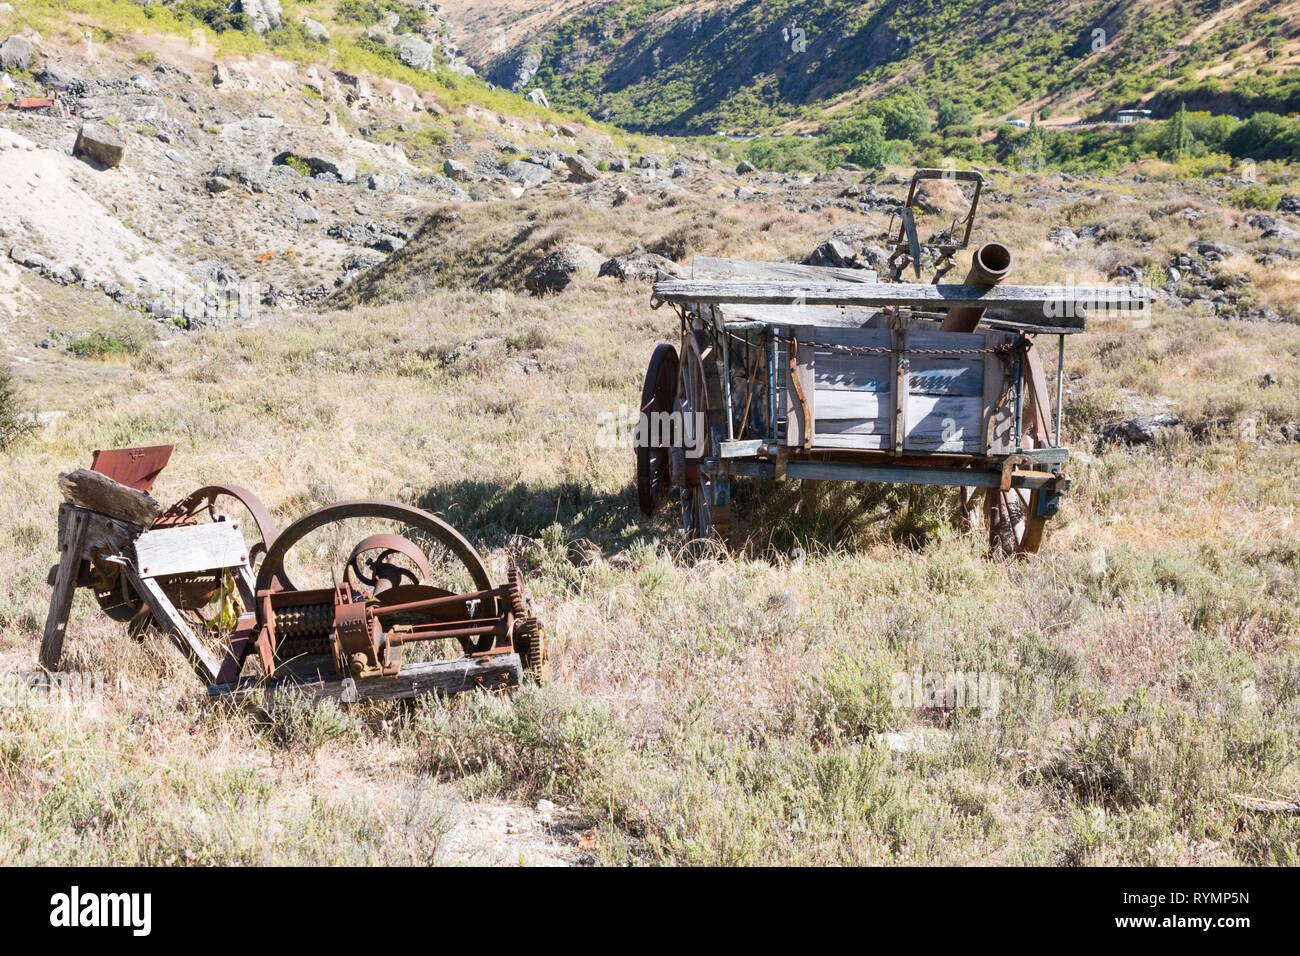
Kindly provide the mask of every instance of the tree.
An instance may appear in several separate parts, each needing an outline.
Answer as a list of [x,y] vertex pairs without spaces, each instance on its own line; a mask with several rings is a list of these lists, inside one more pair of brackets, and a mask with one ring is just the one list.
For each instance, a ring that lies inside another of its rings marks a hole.
[[909,90],[876,102],[868,108],[869,112],[881,118],[886,138],[891,139],[912,141],[930,131],[931,124],[928,106],[916,91]]
[[1180,103],[1180,108],[1171,121],[1166,145],[1165,158],[1172,162],[1177,162],[1189,154],[1193,146],[1194,142],[1188,121],[1185,103]]
[[888,162],[892,157],[892,151],[887,145],[882,120],[876,116],[858,116],[844,122],[830,133],[829,138],[832,143],[846,144],[849,148],[846,159],[865,168],[873,168]]
[[1251,158],[1259,161],[1271,159],[1287,159],[1300,162],[1300,121],[1285,118],[1272,112],[1261,112],[1255,114],[1231,132],[1225,140],[1225,148],[1233,156],[1239,158]]
[[21,413],[18,407],[17,390],[7,365],[0,365],[0,448],[4,448],[19,436],[30,430],[32,426],[29,418]]
[[973,112],[970,104],[964,101],[941,100],[937,108],[936,125],[943,131],[955,126],[971,126],[973,119]]

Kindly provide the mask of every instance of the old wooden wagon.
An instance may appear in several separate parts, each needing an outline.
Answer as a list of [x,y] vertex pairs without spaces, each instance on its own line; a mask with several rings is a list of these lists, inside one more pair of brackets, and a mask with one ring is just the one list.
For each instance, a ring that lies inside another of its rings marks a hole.
[[[992,547],[1007,552],[1034,552],[1068,485],[1069,452],[1060,442],[1065,336],[1085,331],[1088,317],[1100,311],[1139,314],[1149,307],[1150,293],[1141,287],[1013,286],[1002,282],[1012,269],[1012,253],[998,242],[976,248],[966,282],[939,281],[969,242],[983,180],[978,173],[920,169],[912,181],[891,242],[890,276],[864,270],[695,257],[689,280],[660,276],[653,286],[652,308],[669,303],[680,316],[680,345],[661,344],[653,352],[645,378],[636,441],[638,493],[641,510],[651,515],[671,496],[680,500],[682,526],[694,539],[723,534],[731,525],[732,479],[742,477],[956,486],[964,513],[987,528]],[[919,185],[928,179],[955,179],[973,192],[967,215],[927,242],[919,240],[915,212]],[[1054,335],[1057,354],[1054,407],[1036,337]],[[922,262],[935,265],[933,283],[900,281],[908,268],[920,279]]]

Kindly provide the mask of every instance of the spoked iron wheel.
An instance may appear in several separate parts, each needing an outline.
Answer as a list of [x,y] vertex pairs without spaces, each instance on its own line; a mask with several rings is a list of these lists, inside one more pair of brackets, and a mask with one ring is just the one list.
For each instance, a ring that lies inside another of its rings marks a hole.
[[729,489],[714,484],[728,479],[715,479],[699,467],[701,462],[718,454],[713,441],[713,429],[725,414],[721,393],[721,380],[711,341],[703,332],[693,331],[685,334],[679,370],[676,403],[680,416],[683,444],[673,447],[673,477],[680,486],[681,526],[691,540],[726,538],[730,522]]
[[638,504],[642,513],[648,516],[653,515],[663,503],[672,486],[671,448],[663,442],[670,437],[662,434],[663,424],[674,409],[679,371],[679,362],[676,349],[670,344],[659,344],[654,350],[647,371],[642,391],[640,411],[643,430],[636,435],[636,465]]
[[[418,508],[391,502],[363,501],[343,502],[321,508],[294,522],[277,537],[258,570],[256,591],[268,590],[276,578],[283,579],[283,590],[297,590],[302,587],[328,587],[346,564],[348,579],[366,589],[365,580],[375,582],[374,592],[382,603],[395,603],[492,589],[487,569],[479,553],[457,531],[437,517]],[[441,608],[436,616],[450,615],[449,619],[472,617],[475,610],[484,615],[502,613],[501,608]],[[459,639],[466,654],[490,650],[494,638],[490,635]],[[383,532],[360,538],[364,528],[373,532],[379,525]],[[379,555],[362,562],[362,555]]]

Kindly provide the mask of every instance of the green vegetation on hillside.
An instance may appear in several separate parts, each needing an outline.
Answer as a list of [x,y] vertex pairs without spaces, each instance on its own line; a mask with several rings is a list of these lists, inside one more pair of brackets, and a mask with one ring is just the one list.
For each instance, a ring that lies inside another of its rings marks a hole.
[[890,138],[885,124],[874,105],[852,113],[820,136],[766,136],[740,141],[704,137],[698,141],[721,156],[747,160],[760,169],[779,172],[824,170],[846,162],[869,168],[887,164],[934,166],[998,163],[1027,171],[1053,169],[1079,174],[1112,172],[1134,163],[1152,159],[1193,164],[1206,173],[1216,166],[1220,173],[1245,163],[1300,162],[1300,119],[1259,112],[1246,121],[1202,111],[1179,110],[1170,120],[1079,128],[1048,128],[1035,123],[1024,129],[1001,124],[997,128],[950,125],[944,130],[919,132],[910,138]]
[[[1264,6],[1234,13],[1204,35],[1189,41],[1194,30],[1232,5],[1226,0],[1206,0],[1167,7],[1142,0],[1118,5],[1041,4],[1032,0],[889,0],[865,4],[843,0],[745,0],[726,9],[694,6],[685,11],[667,0],[616,0],[586,5],[551,28],[538,43],[543,62],[536,78],[554,102],[632,128],[674,133],[768,131],[786,121],[823,122],[826,107],[866,89],[878,93],[912,92],[932,105],[963,96],[965,109],[947,113],[945,126],[969,126],[976,114],[999,120],[1014,111],[1030,112],[1045,99],[1078,100],[1087,118],[1099,118],[1152,97],[1162,110],[1185,100],[1191,108],[1246,114],[1264,109],[1284,113],[1300,109],[1300,75],[1275,72],[1267,63],[1266,43],[1294,31],[1283,16]],[[1223,77],[1200,78],[1226,58],[1242,64]]]

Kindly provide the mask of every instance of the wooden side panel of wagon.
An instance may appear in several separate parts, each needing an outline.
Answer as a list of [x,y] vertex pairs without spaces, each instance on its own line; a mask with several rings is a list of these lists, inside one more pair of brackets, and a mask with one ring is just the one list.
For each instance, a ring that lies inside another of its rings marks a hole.
[[814,450],[877,451],[898,453],[1005,454],[1010,450],[1013,409],[1007,395],[1008,370],[1002,357],[993,350],[1014,337],[1000,332],[956,333],[914,329],[904,330],[819,326],[785,327],[782,338],[793,335],[798,344],[796,367],[803,394],[792,387],[788,361],[783,362],[781,387],[789,447],[805,447],[805,416],[811,416],[812,430],[810,446]]

